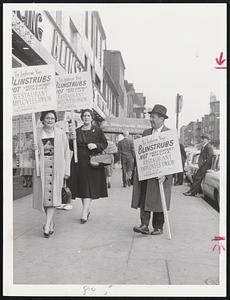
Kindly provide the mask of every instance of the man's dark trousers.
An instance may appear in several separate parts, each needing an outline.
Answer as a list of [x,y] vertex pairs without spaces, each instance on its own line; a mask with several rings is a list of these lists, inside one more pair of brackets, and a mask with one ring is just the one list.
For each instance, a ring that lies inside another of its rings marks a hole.
[[201,191],[201,183],[205,175],[206,171],[207,170],[203,170],[199,169],[198,170],[193,179],[193,182],[190,188],[190,193],[193,195],[195,195]]
[[[156,229],[163,229],[164,219],[164,213],[162,212],[153,212],[152,223],[153,228]],[[148,226],[149,224],[150,219],[151,215],[151,211],[145,211],[142,207],[140,210],[140,216],[142,225],[144,225]]]

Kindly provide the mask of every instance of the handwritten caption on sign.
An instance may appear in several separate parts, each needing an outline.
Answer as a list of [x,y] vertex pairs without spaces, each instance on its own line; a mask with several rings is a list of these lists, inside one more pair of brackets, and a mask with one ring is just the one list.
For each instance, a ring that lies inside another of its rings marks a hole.
[[55,75],[54,65],[42,65],[40,66],[34,66],[15,68],[12,71],[12,79],[13,115],[18,115],[36,112],[49,110],[50,109],[56,109],[56,98]]
[[170,130],[162,132],[155,132],[151,135],[147,136],[134,140],[134,144],[136,156],[137,165],[139,181],[160,176],[162,176],[182,172],[182,163],[179,143],[176,130]]
[[70,110],[78,110],[88,108],[93,108],[93,90],[91,76],[89,72],[79,72],[81,73],[69,74],[64,74],[56,76],[57,103],[57,110],[61,111]]

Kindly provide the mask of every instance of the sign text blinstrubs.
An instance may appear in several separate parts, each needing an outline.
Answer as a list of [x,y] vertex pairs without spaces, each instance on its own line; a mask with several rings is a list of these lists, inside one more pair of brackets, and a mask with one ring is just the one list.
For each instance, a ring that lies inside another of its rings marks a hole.
[[179,143],[176,130],[169,130],[162,132],[155,132],[151,135],[147,136],[134,140],[134,143],[136,156],[139,180],[142,180],[156,177],[166,175],[182,172],[182,164]]

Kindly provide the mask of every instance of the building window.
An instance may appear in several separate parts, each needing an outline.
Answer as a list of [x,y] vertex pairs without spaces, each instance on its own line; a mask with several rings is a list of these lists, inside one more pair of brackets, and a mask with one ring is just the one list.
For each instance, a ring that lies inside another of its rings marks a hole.
[[106,83],[104,79],[103,82],[103,94],[106,101],[107,101],[106,96]]
[[101,66],[102,63],[102,39],[100,35],[100,45],[99,58],[99,62]]
[[85,14],[85,34],[88,39],[88,11],[86,11]]
[[62,26],[62,12],[60,11],[56,11],[56,23],[60,29]]
[[96,47],[95,45],[96,51],[96,58],[98,55],[98,28],[96,25]]
[[97,74],[95,74],[95,84],[98,88],[100,91],[101,86],[101,82]]
[[69,25],[70,27],[70,42],[72,47],[77,54],[77,45],[78,47],[77,43],[78,45],[77,39],[78,41],[78,32],[75,25],[74,24],[71,18],[70,19]]
[[93,22],[93,14],[91,14],[91,47],[93,50],[93,27],[94,29]]
[[85,58],[85,71],[87,71],[88,67],[88,60],[86,54],[84,58]]

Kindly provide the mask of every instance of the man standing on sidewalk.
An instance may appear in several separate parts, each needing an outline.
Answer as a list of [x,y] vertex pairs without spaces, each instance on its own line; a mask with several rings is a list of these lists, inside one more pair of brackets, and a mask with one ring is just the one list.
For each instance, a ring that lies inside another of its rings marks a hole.
[[127,131],[125,131],[123,132],[124,138],[118,142],[118,147],[119,159],[121,160],[122,170],[122,175],[123,187],[129,186],[131,185],[131,181],[132,173],[134,165],[134,160],[135,156],[134,145],[132,140],[128,138],[129,136],[129,132]]
[[210,142],[210,138],[208,134],[205,134],[200,137],[203,139],[203,143],[200,155],[198,160],[198,164],[199,168],[197,172],[194,177],[194,179],[189,191],[182,193],[187,196],[195,196],[199,191],[201,187],[201,183],[205,175],[207,170],[211,168],[212,163],[212,159],[213,153],[214,155],[213,149],[209,142]]
[[[151,215],[151,212],[153,212],[152,221],[153,230],[151,235],[158,235],[163,233],[164,216],[163,211],[160,192],[159,185],[158,181],[163,182],[163,185],[165,196],[167,210],[169,210],[170,204],[171,193],[172,179],[173,175],[169,175],[158,178],[152,178],[147,180],[139,181],[138,182],[137,169],[135,171],[134,178],[132,198],[132,202],[131,207],[136,209],[140,207],[140,213],[141,225],[133,228],[134,232],[145,234],[149,234],[149,228],[148,228]],[[158,131],[158,132],[170,130],[164,125],[164,121],[169,117],[166,114],[167,110],[163,105],[156,104],[153,109],[150,113],[150,120],[152,128],[148,129],[143,132],[143,136],[151,135]]]

